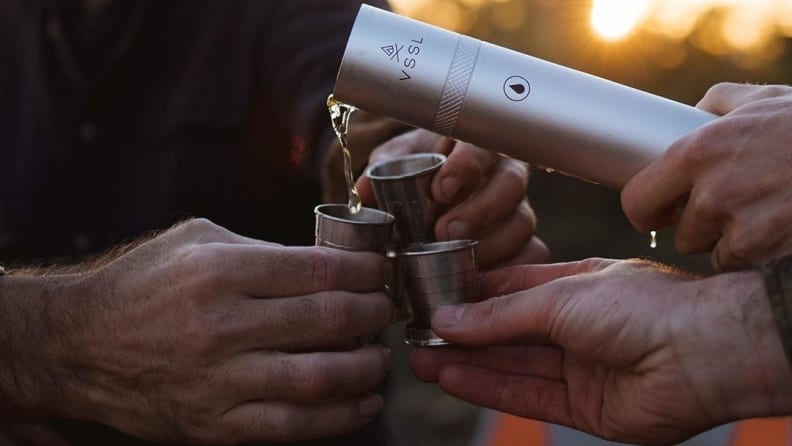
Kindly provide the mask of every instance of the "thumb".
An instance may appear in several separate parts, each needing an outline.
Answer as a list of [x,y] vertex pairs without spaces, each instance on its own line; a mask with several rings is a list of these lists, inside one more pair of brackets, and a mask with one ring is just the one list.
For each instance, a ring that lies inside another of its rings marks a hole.
[[564,305],[550,292],[541,287],[514,294],[494,298],[478,303],[439,307],[433,314],[431,324],[434,331],[443,338],[454,343],[467,346],[485,346],[510,344],[523,341],[549,338],[551,328],[558,311]]
[[438,335],[452,342],[469,346],[499,345],[529,341],[533,343],[550,338],[551,332],[563,308],[576,294],[570,292],[571,282],[565,279],[582,274],[600,271],[615,261],[605,259],[588,259],[583,261],[548,265],[527,265],[487,273],[484,288],[507,290],[513,293],[470,304],[440,307],[433,313],[431,325]]

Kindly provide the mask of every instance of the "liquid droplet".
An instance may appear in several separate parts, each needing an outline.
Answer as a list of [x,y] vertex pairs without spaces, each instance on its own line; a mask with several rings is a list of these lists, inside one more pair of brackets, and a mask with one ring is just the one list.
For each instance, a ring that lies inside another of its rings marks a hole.
[[657,247],[657,239],[656,237],[657,233],[656,231],[652,231],[650,232],[651,238],[649,247],[653,249]]

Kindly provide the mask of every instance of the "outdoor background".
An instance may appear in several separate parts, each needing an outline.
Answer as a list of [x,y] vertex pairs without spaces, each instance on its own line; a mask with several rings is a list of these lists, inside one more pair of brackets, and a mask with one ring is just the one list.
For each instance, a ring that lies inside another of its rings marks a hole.
[[[695,104],[712,84],[723,81],[792,84],[792,0],[391,0],[396,11],[456,31],[525,53],[690,104]],[[554,262],[595,256],[616,258],[648,257],[703,273],[709,273],[708,256],[683,257],[675,253],[670,230],[659,233],[657,249],[649,248],[649,236],[633,231],[620,210],[619,193],[555,174],[534,171],[528,193],[539,218],[538,235],[550,246]],[[477,409],[442,394],[435,386],[418,383],[408,370],[409,349],[401,345],[402,326],[395,326],[386,336],[398,355],[388,401],[386,420],[396,445],[468,445],[477,419]]]

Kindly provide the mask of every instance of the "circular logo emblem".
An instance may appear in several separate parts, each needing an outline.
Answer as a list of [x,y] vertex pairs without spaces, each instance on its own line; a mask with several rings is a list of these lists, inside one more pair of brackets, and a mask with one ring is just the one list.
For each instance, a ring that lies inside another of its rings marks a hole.
[[507,78],[503,86],[504,93],[509,100],[516,102],[522,101],[529,96],[531,87],[529,82],[524,77],[515,75]]

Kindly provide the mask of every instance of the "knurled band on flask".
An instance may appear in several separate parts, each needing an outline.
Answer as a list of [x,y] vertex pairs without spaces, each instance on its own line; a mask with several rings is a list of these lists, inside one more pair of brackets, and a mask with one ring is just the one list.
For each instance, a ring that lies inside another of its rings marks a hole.
[[444,135],[452,135],[460,112],[462,107],[478,56],[481,44],[480,40],[461,35],[458,41],[453,60],[446,79],[437,113],[432,128],[434,132]]

